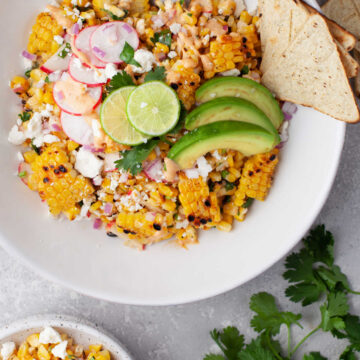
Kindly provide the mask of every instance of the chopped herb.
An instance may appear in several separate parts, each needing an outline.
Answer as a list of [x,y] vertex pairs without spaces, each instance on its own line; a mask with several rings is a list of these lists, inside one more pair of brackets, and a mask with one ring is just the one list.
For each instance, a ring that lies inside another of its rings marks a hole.
[[129,42],[125,42],[124,47],[120,55],[120,59],[126,63],[126,64],[130,64],[141,68],[141,66],[134,58],[135,51],[134,50],[132,46],[127,43]]
[[180,5],[183,6],[184,2],[184,0],[180,0]]
[[27,175],[27,172],[25,171],[23,171],[19,173],[18,176],[18,177],[23,178]]
[[244,65],[242,69],[241,70],[241,74],[243,75],[247,75],[249,73],[249,69],[248,65]]
[[156,66],[155,69],[148,72],[144,79],[144,82],[152,81],[156,80],[161,81],[165,79],[165,67],[161,66]]
[[58,55],[60,57],[64,59],[69,53],[71,49],[71,47],[70,43],[66,43],[66,44],[64,48]]
[[164,171],[167,171],[167,167],[165,162],[164,164],[164,168],[163,166]]
[[143,160],[144,162],[153,149],[158,145],[159,139],[152,139],[148,141],[149,142],[134,147],[130,150],[126,150],[120,153],[123,157],[122,159],[115,161],[115,164],[118,169],[123,169],[129,171],[133,175],[137,175],[143,170],[142,166]]
[[225,197],[224,195],[223,204],[229,203],[231,200],[231,196],[230,195],[226,195]]
[[71,360],[73,360],[77,358],[73,355],[67,355],[67,358]]
[[252,204],[254,200],[254,198],[248,198],[244,204],[243,203],[242,208],[249,208]]
[[39,64],[36,60],[33,64],[32,68],[28,70],[25,72],[25,76],[28,78],[30,78],[31,71],[34,69],[35,69],[39,68]]
[[25,72],[25,76],[28,78],[30,78],[30,74],[32,70],[33,69],[30,69]]
[[192,17],[194,15],[191,13],[187,13],[187,16]]
[[41,149],[34,144],[33,141],[35,139],[32,139],[31,142],[31,147],[39,156],[41,153]]
[[215,183],[210,180],[208,184],[209,187],[209,191],[212,192],[213,192],[213,191],[215,187]]
[[31,117],[31,113],[29,112],[25,112],[27,111],[23,112],[20,114],[18,114],[18,115],[22,122],[24,122],[29,121]]
[[49,85],[50,81],[50,80],[48,76],[46,76],[45,79],[45,83],[48,83]]
[[224,180],[228,174],[229,176],[229,171],[225,170],[224,170],[222,171],[221,172],[221,176]]
[[95,360],[95,358],[96,357],[92,356],[88,359],[91,360]]
[[121,10],[124,11],[124,15],[120,17],[114,14],[110,11],[105,9],[100,9],[105,12],[106,12],[111,19],[117,21],[122,20],[128,16],[128,10],[124,9]]
[[122,70],[111,79],[110,83],[106,86],[106,91],[111,92],[125,86],[131,86],[135,85],[133,80],[131,76],[123,70]]
[[173,217],[176,221],[177,220],[179,219],[179,214],[177,213],[175,213]]
[[225,189],[228,191],[232,190],[233,188],[234,190],[235,185],[234,183],[228,182],[226,181],[225,185]]
[[158,42],[168,46],[170,48],[172,42],[172,38],[171,31],[168,29],[164,29],[166,30],[163,30],[154,34],[154,37],[150,38],[150,39],[154,44],[154,46]]

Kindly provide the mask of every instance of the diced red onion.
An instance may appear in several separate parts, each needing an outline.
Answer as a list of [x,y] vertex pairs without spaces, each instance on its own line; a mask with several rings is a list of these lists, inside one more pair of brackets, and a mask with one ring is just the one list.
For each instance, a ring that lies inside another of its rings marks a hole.
[[228,31],[228,26],[227,25],[223,25],[223,30]]
[[155,159],[155,160],[145,165],[144,170],[145,175],[149,178],[154,181],[161,182],[163,179],[163,165],[161,160],[159,159]]
[[102,148],[96,148],[92,145],[85,145],[83,146],[85,150],[95,153],[98,152],[102,152],[106,149]]
[[106,203],[104,207],[104,211],[105,215],[110,216],[112,213],[113,207],[112,203]]
[[57,124],[52,124],[52,128],[56,131],[62,131],[61,127]]
[[106,52],[102,51],[102,50],[95,46],[95,47],[92,48],[93,51],[101,57],[102,57],[102,58],[106,56]]
[[34,61],[36,59],[36,55],[32,54],[31,55],[28,51],[24,50],[22,53],[22,55],[23,57],[28,59],[32,61]]
[[288,114],[291,115],[295,114],[297,111],[298,110],[297,105],[294,104],[289,102],[284,102],[283,107],[282,105],[282,110],[283,112]]
[[99,229],[101,227],[102,223],[101,219],[100,218],[96,218],[94,221],[93,226],[94,229]]
[[134,30],[129,24],[125,23],[124,22],[123,29],[129,33],[132,33]]
[[159,53],[158,56],[158,60],[160,61],[164,61],[167,57],[168,56],[164,53]]
[[147,221],[152,222],[154,221],[156,217],[156,213],[152,213],[148,212],[147,214],[146,212],[145,218]]
[[71,30],[72,34],[77,35],[78,35],[80,31],[80,27],[78,23],[75,23],[72,28]]
[[292,115],[288,114],[290,113],[284,112],[283,111],[284,117],[284,118],[287,122],[288,121],[292,119]]

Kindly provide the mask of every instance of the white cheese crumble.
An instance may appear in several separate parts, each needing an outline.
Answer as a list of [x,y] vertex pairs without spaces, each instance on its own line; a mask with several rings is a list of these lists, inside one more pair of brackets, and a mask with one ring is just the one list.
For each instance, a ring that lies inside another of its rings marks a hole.
[[116,65],[111,63],[108,63],[105,68],[105,75],[107,79],[111,79],[118,73]]
[[33,64],[33,62],[29,59],[26,58],[22,56],[22,64],[24,69],[27,70],[32,68]]
[[177,34],[180,32],[181,28],[181,24],[174,22],[176,23],[171,24],[170,27],[169,26],[171,32],[176,35]]
[[164,25],[164,21],[159,17],[156,17],[153,21],[153,25],[151,26],[155,29],[160,28]]
[[24,161],[24,158],[22,153],[21,152],[17,152],[16,156],[18,161],[20,161],[20,162]]
[[81,220],[79,219],[87,218],[87,215],[89,210],[92,203],[92,200],[90,199],[83,199],[82,202],[83,202],[83,206],[81,208],[80,214],[78,219]]
[[102,136],[101,130],[101,126],[98,120],[97,119],[93,119],[91,124],[92,126],[92,130],[95,138],[98,138]]
[[104,171],[107,172],[115,170],[115,161],[120,160],[121,157],[118,152],[114,153],[109,153],[105,154],[104,163]]
[[171,59],[175,58],[178,54],[174,51],[170,51],[168,54],[168,57]]
[[8,141],[13,144],[16,145],[21,145],[26,139],[26,138],[25,134],[21,131],[19,129],[17,125],[14,125],[11,129],[8,136]]
[[200,174],[199,173],[198,169],[194,168],[193,169],[189,169],[185,170],[185,175],[186,173],[187,178],[191,179],[195,179],[198,178]]
[[187,228],[189,224],[189,221],[186,219],[182,221],[177,221],[175,227],[177,229]]
[[232,70],[228,70],[220,73],[220,75],[225,76],[239,76],[240,74],[240,70],[236,69],[230,69]]
[[76,157],[75,168],[77,170],[84,176],[90,178],[94,178],[98,175],[99,175],[103,167],[104,161],[99,159],[98,157],[91,152],[86,150],[82,147],[77,153]]
[[39,340],[40,344],[56,344],[61,342],[62,340],[60,335],[56,330],[51,327],[45,327],[43,331],[40,332],[39,336]]
[[62,45],[64,41],[64,38],[59,35],[55,35],[54,37],[54,41],[60,45]]
[[140,68],[136,66],[132,65],[132,70],[136,73],[143,73],[151,71],[152,69],[153,64],[156,63],[156,59],[153,53],[147,50],[143,49],[140,49],[135,52],[134,57],[135,61],[139,63],[141,67]]
[[27,138],[33,138],[41,135],[42,129],[42,118],[41,113],[35,112],[29,122],[27,127],[26,134]]
[[212,154],[212,155],[215,159],[220,160],[222,159],[218,152],[218,150],[215,150]]
[[62,342],[54,347],[51,351],[54,356],[58,358],[64,359],[67,357],[67,353],[66,349],[68,344],[68,341],[62,341]]
[[99,186],[102,184],[103,178],[102,179],[101,175],[97,175],[97,176],[93,178],[93,181],[94,185]]
[[48,75],[49,80],[50,82],[54,82],[60,80],[61,75],[61,71],[59,70],[56,71]]
[[2,344],[1,350],[0,355],[1,353],[2,360],[8,360],[14,352],[15,350],[15,343],[13,342],[6,342]]
[[144,19],[140,19],[136,24],[136,31],[141,35],[145,34],[145,21]]
[[44,134],[46,135],[40,135],[36,137],[33,141],[33,144],[38,147],[40,147],[45,143],[49,144],[57,142],[61,141],[60,140],[57,136],[49,134]]
[[208,174],[212,171],[212,167],[211,166],[207,161],[204,156],[201,156],[197,161],[198,170],[200,175],[205,179],[207,178]]

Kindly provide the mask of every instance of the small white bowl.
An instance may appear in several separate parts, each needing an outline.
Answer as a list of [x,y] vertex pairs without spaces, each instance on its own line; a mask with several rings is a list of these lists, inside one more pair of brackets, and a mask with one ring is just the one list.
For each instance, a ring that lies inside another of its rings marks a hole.
[[105,349],[109,350],[113,360],[134,360],[122,344],[121,344],[114,338],[96,325],[91,324],[86,321],[67,316],[59,315],[39,315],[16,321],[1,328],[0,329],[0,344],[8,341],[12,341],[19,345],[32,333],[40,332],[45,327],[49,325],[61,333],[65,333],[69,336],[74,339],[75,343],[86,347],[91,344],[102,344]]

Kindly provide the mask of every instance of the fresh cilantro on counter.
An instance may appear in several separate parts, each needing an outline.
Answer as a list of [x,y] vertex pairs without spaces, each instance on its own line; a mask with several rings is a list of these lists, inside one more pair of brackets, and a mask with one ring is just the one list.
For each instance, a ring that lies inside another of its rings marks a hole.
[[125,41],[124,47],[120,55],[120,59],[126,63],[127,64],[133,65],[137,67],[141,68],[141,66],[134,58],[135,51],[134,51],[133,47],[126,42]]
[[[300,340],[297,344],[293,345],[291,334],[291,327],[295,325],[302,329],[301,321],[302,315],[291,312],[280,311],[276,303],[276,299],[270,294],[263,292],[253,295],[250,301],[250,308],[255,314],[251,320],[251,327],[259,335],[248,344],[245,339],[236,327],[228,327],[222,330],[214,330],[209,333],[223,354],[207,354],[203,360],[292,360],[295,353],[304,342],[318,331],[328,332],[336,338],[348,340],[349,344],[340,356],[339,360],[357,360],[356,353],[360,353],[360,317],[349,314],[348,294],[360,294],[351,289],[346,276],[334,262],[334,239],[332,234],[325,229],[323,224],[310,231],[309,235],[303,239],[304,248],[299,251],[288,256],[285,263],[286,271],[283,276],[291,285],[287,288],[285,293],[292,302],[301,303],[303,307],[314,303],[320,299],[325,298],[319,306],[319,311],[321,318],[320,323]],[[288,337],[287,350],[282,349],[277,337],[282,326],[286,326]],[[312,352],[303,356],[303,360],[329,360],[317,352]]]
[[146,159],[159,142],[159,139],[154,138],[150,140],[146,143],[136,146],[132,147],[130,150],[126,150],[120,153],[123,158],[119,160],[115,161],[115,164],[118,169],[123,169],[130,172],[132,175],[136,175],[140,173],[143,169],[142,164]]

